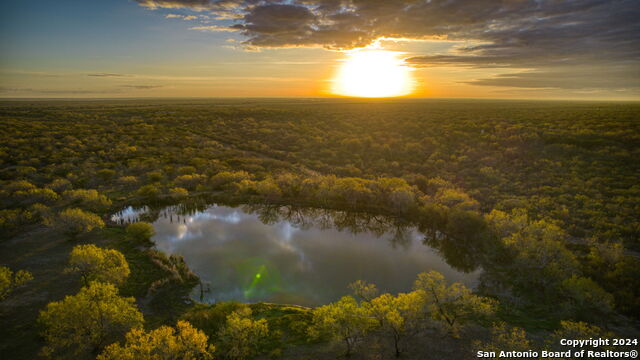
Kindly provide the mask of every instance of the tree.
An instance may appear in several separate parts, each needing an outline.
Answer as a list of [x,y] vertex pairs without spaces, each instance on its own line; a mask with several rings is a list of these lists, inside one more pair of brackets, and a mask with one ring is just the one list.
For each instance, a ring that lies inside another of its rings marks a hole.
[[12,199],[22,205],[27,205],[39,202],[50,204],[58,199],[58,194],[49,188],[39,188],[27,181],[23,180],[11,182],[4,186],[2,190],[9,192]]
[[365,309],[359,305],[353,297],[349,296],[344,296],[337,302],[319,307],[313,310],[313,315],[312,324],[309,330],[310,335],[315,338],[326,338],[344,342],[346,346],[346,356],[350,356],[354,348],[363,338],[365,334],[374,324]]
[[500,322],[493,325],[491,340],[488,342],[482,342],[478,341],[474,342],[474,356],[478,351],[499,353],[502,351],[507,351],[526,352],[532,348],[530,340],[528,339],[524,329],[516,327],[509,327],[505,322]]
[[107,181],[111,179],[116,175],[116,171],[115,171],[111,169],[101,169],[96,172],[96,174],[101,180],[106,182]]
[[31,204],[40,202],[41,203],[51,204],[58,200],[59,196],[53,190],[46,188],[38,188],[22,192],[18,192],[13,194],[17,196],[22,200],[23,205]]
[[72,238],[76,238],[79,234],[91,232],[94,228],[103,228],[105,225],[102,219],[98,215],[75,208],[66,209],[59,213],[58,216],[53,219],[51,225],[59,231]]
[[269,332],[268,326],[265,319],[255,320],[251,319],[251,309],[247,306],[233,312],[227,317],[225,326],[218,333],[224,347],[224,351],[229,358],[239,360],[248,358],[258,353],[260,343],[268,336]]
[[[614,334],[603,330],[597,326],[589,324],[585,322],[561,321],[560,324],[560,328],[547,337],[546,342],[546,347],[553,351],[566,351],[566,347],[560,344],[560,339],[584,340],[601,338],[605,339],[614,337]],[[595,348],[589,348],[592,350],[598,350]]]
[[143,317],[136,307],[134,297],[119,297],[117,288],[112,284],[92,282],[86,287],[82,288],[78,294],[66,297],[60,301],[49,303],[44,311],[40,312],[39,321],[44,329],[42,334],[45,339],[46,343],[42,350],[43,355],[52,358],[63,358],[78,359],[85,358],[97,351],[101,350],[104,346],[113,342],[131,329],[139,327],[143,324]]
[[152,182],[160,182],[163,178],[164,176],[162,171],[152,171],[145,174],[146,176],[147,181]]
[[33,275],[29,272],[24,270],[20,270],[15,273],[8,268],[0,265],[0,301],[3,300],[16,288],[23,285],[29,281],[33,280]]
[[[514,282],[522,290],[531,291],[541,294],[554,294],[559,284],[564,280],[578,273],[578,262],[574,254],[564,246],[565,233],[559,227],[543,220],[528,223],[523,227],[517,225],[512,228],[521,228],[517,231],[504,238],[503,242],[512,253],[513,257],[513,270]],[[522,215],[519,215],[518,223],[522,223]],[[508,227],[506,225],[502,225],[503,230]]]
[[401,293],[395,296],[386,293],[362,304],[368,313],[376,319],[379,327],[383,333],[391,335],[394,343],[395,356],[399,357],[401,352],[400,341],[407,335],[418,329],[418,325],[419,321],[422,317],[422,297],[419,292],[415,291],[410,293]]
[[193,327],[189,322],[183,321],[178,321],[176,328],[168,326],[162,326],[150,332],[145,332],[143,329],[137,328],[132,329],[126,336],[125,344],[114,343],[106,347],[104,351],[97,357],[97,360],[163,360],[167,359],[176,360],[210,360],[214,358],[213,354],[216,348],[212,345],[208,344],[208,337],[201,331]]
[[173,187],[175,188],[171,188],[169,192],[171,196],[177,198],[181,198],[185,197],[189,195],[189,191],[187,189],[180,187]]
[[479,203],[474,199],[460,189],[450,188],[442,188],[435,194],[434,199],[436,203],[441,204],[449,208],[456,208],[460,210],[477,210],[479,207]]
[[353,283],[349,284],[349,287],[353,292],[356,296],[365,301],[370,301],[378,295],[378,290],[375,284],[371,284],[362,280],[358,280]]
[[207,181],[207,176],[199,174],[189,174],[187,175],[180,175],[174,179],[174,183],[178,186],[186,188],[190,190],[195,190],[196,186],[203,183]]
[[70,255],[69,262],[69,266],[65,271],[79,273],[81,276],[85,285],[92,281],[97,281],[111,283],[115,285],[120,285],[126,280],[130,273],[128,264],[123,254],[116,250],[112,249],[103,249],[91,244],[89,245],[79,245],[74,247]]
[[155,231],[152,225],[148,223],[144,222],[137,222],[127,226],[125,231],[128,238],[134,241],[141,242],[147,242],[155,235]]
[[67,179],[61,178],[56,178],[49,184],[45,186],[59,193],[69,189],[73,186],[72,185]]
[[612,313],[614,309],[614,301],[613,296],[604,290],[592,280],[588,278],[574,276],[564,280],[561,285],[561,291],[568,300],[568,309],[573,315],[580,319],[597,320]]
[[624,246],[620,243],[609,243],[601,244],[594,241],[591,248],[590,252],[587,256],[587,274],[606,290],[614,295],[617,310],[630,315],[638,314],[637,309],[640,302],[640,259],[629,255],[624,254]]
[[209,185],[214,189],[222,189],[227,187],[234,183],[238,183],[243,180],[250,179],[250,175],[245,171],[222,171],[212,176],[209,180]]
[[128,188],[132,188],[138,181],[138,179],[134,176],[123,176],[118,178],[116,182],[123,188],[127,189]]
[[494,209],[487,215],[484,216],[492,232],[500,238],[505,238],[512,234],[523,230],[528,224],[528,215],[525,209],[515,209],[509,213]]
[[259,181],[254,184],[255,190],[258,194],[262,196],[268,201],[276,201],[281,199],[283,194],[277,183],[275,182],[273,178],[269,177],[261,181]]
[[495,312],[498,303],[492,299],[472,294],[471,290],[460,283],[454,283],[448,286],[443,275],[435,271],[429,271],[431,272],[419,274],[414,286],[416,290],[422,296],[426,312],[433,319],[445,325],[450,333],[455,337],[457,337],[462,326],[467,322],[491,315]]
[[63,197],[69,201],[82,207],[93,210],[100,210],[109,206],[113,203],[104,195],[99,193],[96,189],[77,189],[75,190],[68,190],[63,192]]
[[136,191],[136,195],[141,197],[150,199],[155,198],[160,195],[160,191],[157,186],[156,186],[152,184],[148,184],[141,187]]
[[486,225],[484,218],[478,213],[474,211],[462,210],[458,208],[454,208],[449,211],[446,228],[446,233],[450,236],[461,242],[471,243],[475,242],[477,243],[481,242],[482,236],[485,231]]

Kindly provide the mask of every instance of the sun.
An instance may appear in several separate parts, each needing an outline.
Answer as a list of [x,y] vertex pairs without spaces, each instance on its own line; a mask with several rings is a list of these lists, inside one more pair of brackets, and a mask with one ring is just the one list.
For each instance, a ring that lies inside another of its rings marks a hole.
[[377,98],[384,97],[395,97],[407,95],[413,92],[414,86],[410,68],[404,65],[403,61],[400,57],[401,53],[385,50],[360,50],[351,52],[338,70],[333,80],[332,93],[345,96]]

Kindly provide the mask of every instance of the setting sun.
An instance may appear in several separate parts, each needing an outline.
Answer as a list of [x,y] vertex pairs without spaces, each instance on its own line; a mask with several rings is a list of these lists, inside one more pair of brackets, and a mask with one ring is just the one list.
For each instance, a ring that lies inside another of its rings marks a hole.
[[340,67],[333,81],[332,92],[337,95],[361,97],[393,97],[407,95],[413,91],[413,81],[409,68],[404,65],[397,52],[381,50],[362,50],[349,53],[348,57]]

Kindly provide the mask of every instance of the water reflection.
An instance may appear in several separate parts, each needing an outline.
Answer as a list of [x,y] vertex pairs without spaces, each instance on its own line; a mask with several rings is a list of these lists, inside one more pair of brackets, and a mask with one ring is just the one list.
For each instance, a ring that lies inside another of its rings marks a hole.
[[[191,269],[209,285],[210,291],[204,294],[204,301],[211,302],[230,300],[248,302],[263,301],[304,305],[316,305],[331,302],[348,293],[347,284],[359,279],[376,283],[381,290],[395,293],[410,290],[417,274],[423,271],[436,270],[444,274],[449,281],[459,281],[475,287],[479,273],[475,266],[460,266],[465,272],[454,269],[440,255],[441,250],[434,249],[424,235],[408,224],[384,217],[353,213],[280,206],[253,206],[229,207],[216,205],[198,209],[181,205],[154,210],[147,208],[133,215],[134,209],[127,209],[124,214],[130,219],[146,218],[153,221],[156,233],[153,239],[159,249],[168,253],[182,255]],[[113,221],[125,221],[123,216]]]

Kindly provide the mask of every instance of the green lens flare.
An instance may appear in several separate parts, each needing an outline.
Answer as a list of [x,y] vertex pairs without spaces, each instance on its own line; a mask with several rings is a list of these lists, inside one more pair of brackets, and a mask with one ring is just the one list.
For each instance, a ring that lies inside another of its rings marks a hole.
[[257,272],[254,276],[252,281],[248,288],[244,290],[244,294],[245,298],[249,298],[253,296],[256,292],[256,288],[260,282],[260,281],[262,277],[263,273],[265,273],[267,269],[265,265],[261,265]]

